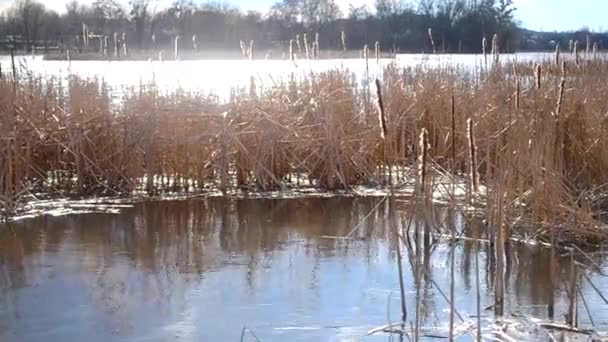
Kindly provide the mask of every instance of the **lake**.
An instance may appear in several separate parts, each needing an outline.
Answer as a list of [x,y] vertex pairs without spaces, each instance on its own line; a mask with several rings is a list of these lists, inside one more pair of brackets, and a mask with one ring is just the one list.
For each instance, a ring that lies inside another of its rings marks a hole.
[[[374,58],[369,59],[367,71],[365,59],[298,60],[294,63],[288,60],[210,60],[188,61],[71,61],[46,61],[41,57],[23,56],[16,58],[20,68],[45,77],[53,76],[63,78],[70,74],[78,75],[84,78],[101,78],[118,94],[131,87],[137,88],[140,84],[149,84],[153,80],[161,91],[170,92],[180,89],[218,95],[221,98],[227,98],[234,87],[249,87],[252,77],[258,87],[271,87],[284,81],[288,81],[292,76],[299,79],[313,72],[321,72],[337,68],[349,70],[362,80],[368,71],[370,77],[381,77],[382,68],[392,63],[402,67],[414,66],[435,67],[443,65],[457,65],[477,69],[484,65],[484,57],[480,55],[444,55],[402,54],[393,59],[381,59],[378,64]],[[552,53],[519,53],[500,56],[502,61],[538,61],[554,58]],[[0,63],[5,73],[11,68],[10,56],[0,56]],[[492,56],[488,56],[489,64]]]
[[[213,198],[183,201],[141,202],[114,214],[98,213],[30,218],[0,226],[0,341],[240,341],[376,341],[399,340],[384,333],[367,336],[368,330],[401,319],[400,296],[396,255],[397,240],[389,219],[389,202],[379,198],[337,198],[295,199],[239,199]],[[494,338],[498,321],[493,315],[495,262],[487,244],[462,239],[452,245],[446,238],[437,238],[424,248],[421,256],[424,275],[415,281],[413,250],[401,242],[408,322],[415,318],[416,284],[420,284],[421,322],[423,340],[433,341],[448,335],[449,305],[440,293],[449,294],[450,255],[455,252],[455,308],[465,322],[456,318],[457,331],[474,330],[476,310],[475,255],[479,258],[483,337]],[[547,331],[538,328],[534,322],[548,321],[548,303],[555,298],[555,322],[563,322],[568,303],[565,287],[570,275],[569,257],[557,258],[554,268],[558,285],[553,290],[549,284],[550,255],[547,248],[513,242],[507,254],[505,273],[505,332],[516,341],[552,340]],[[591,252],[592,262],[577,254],[580,264],[578,281],[582,296],[578,297],[579,327],[608,331],[608,307],[582,275],[588,276],[599,289],[608,289],[608,279],[597,273],[595,263],[605,272],[607,268],[601,251]],[[439,222],[450,217],[445,208],[436,208],[433,220]],[[396,200],[391,204],[401,218],[407,202]],[[474,341],[472,333],[463,333],[459,341]],[[595,328],[584,310],[589,307]],[[592,341],[583,334],[576,341]],[[353,239],[336,239],[350,234]],[[560,332],[553,331],[553,337],[560,338]],[[458,227],[462,229],[462,219],[457,219]]]

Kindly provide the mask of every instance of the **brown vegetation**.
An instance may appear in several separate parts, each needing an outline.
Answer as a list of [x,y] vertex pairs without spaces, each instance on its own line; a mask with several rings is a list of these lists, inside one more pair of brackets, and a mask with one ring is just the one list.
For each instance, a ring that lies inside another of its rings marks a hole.
[[[151,194],[167,192],[199,192],[206,189],[264,191],[300,187],[311,187],[325,190],[348,189],[353,186],[400,186],[419,156],[418,139],[426,131],[428,180],[451,169],[460,183],[472,171],[480,199],[473,204],[487,210],[487,217],[505,222],[493,222],[496,227],[505,226],[541,238],[556,232],[560,238],[569,240],[580,237],[596,240],[607,236],[601,222],[601,210],[606,209],[605,186],[608,182],[608,143],[607,62],[600,60],[581,60],[568,64],[566,69],[550,60],[542,64],[497,64],[481,73],[466,71],[455,65],[435,69],[386,67],[378,94],[382,94],[382,126],[379,130],[376,100],[370,97],[370,90],[361,88],[349,72],[338,70],[311,75],[305,81],[292,81],[259,92],[252,80],[251,89],[236,89],[227,101],[185,92],[162,96],[152,84],[124,94],[120,100],[113,100],[105,84],[71,77],[64,87],[52,80],[43,80],[22,74],[16,80],[5,76],[0,82],[0,203],[5,213],[10,213],[39,194],[60,196],[125,195],[144,190]],[[471,158],[470,141],[476,145]]]

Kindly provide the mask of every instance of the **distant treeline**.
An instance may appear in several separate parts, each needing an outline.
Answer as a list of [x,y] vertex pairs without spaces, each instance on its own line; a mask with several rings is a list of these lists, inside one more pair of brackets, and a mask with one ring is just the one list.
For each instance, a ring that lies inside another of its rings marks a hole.
[[[115,0],[97,0],[90,6],[73,1],[67,4],[65,12],[60,14],[45,8],[43,4],[34,0],[18,0],[0,16],[0,49],[8,49],[12,46],[22,49],[57,47],[61,49],[85,46],[83,32],[92,37],[127,40],[130,48],[151,49],[172,47],[177,35],[182,49],[238,49],[240,40],[248,43],[253,40],[258,49],[285,48],[292,39],[299,50],[303,50],[305,34],[309,45],[318,36],[319,49],[360,49],[365,45],[373,47],[378,41],[382,50],[406,52],[480,52],[484,36],[490,43],[494,34],[498,34],[501,51],[530,50],[544,50],[552,48],[555,42],[561,41],[565,44],[575,37],[584,44],[588,33],[537,34],[520,29],[514,18],[515,8],[510,0],[418,0],[407,4],[398,0],[377,0],[373,8],[351,6],[344,14],[333,0],[280,0],[265,14],[253,11],[245,12],[225,4],[213,3],[198,5],[191,1],[177,0],[169,7],[158,10],[150,0],[131,0],[126,7]],[[603,41],[607,35],[592,36],[593,41]]]

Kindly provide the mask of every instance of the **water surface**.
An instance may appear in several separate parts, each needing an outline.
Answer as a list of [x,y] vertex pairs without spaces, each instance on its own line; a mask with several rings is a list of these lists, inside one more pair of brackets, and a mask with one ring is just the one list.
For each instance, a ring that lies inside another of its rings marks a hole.
[[[369,329],[400,319],[399,289],[395,253],[396,239],[389,225],[387,202],[376,199],[331,198],[275,200],[217,199],[143,203],[122,210],[120,214],[88,214],[28,219],[0,227],[0,341],[239,341],[245,326],[262,341],[388,341],[389,335],[366,336]],[[549,255],[546,249],[513,243],[507,258],[505,312],[547,320],[547,306],[553,293],[555,300],[555,320],[562,322],[567,303],[564,287],[569,274],[568,262],[563,261],[555,265],[559,286],[555,289],[549,288]],[[436,241],[422,252],[424,275],[420,281],[421,309],[423,334],[447,336],[449,306],[438,290],[448,293],[450,245],[444,241]],[[455,285],[457,310],[469,324],[476,312],[475,289],[475,253],[479,253],[482,308],[493,304],[493,277],[495,266],[487,245],[481,245],[478,252],[472,241],[461,241],[454,246],[456,265]],[[592,311],[597,330],[608,330],[608,307],[585,281],[579,279],[582,291]],[[416,285],[414,280],[412,250],[403,246],[408,321],[414,320]],[[516,340],[549,340],[548,336],[529,325]],[[490,336],[494,310],[483,310],[484,335]],[[608,288],[606,279],[589,270],[582,270],[602,289]],[[591,327],[583,305],[579,300],[580,327]],[[345,236],[372,211],[347,242],[327,236]],[[447,217],[446,210],[437,209],[433,219],[440,221]],[[248,332],[244,340],[255,341],[254,335]],[[472,341],[471,334],[460,337],[462,341]]]

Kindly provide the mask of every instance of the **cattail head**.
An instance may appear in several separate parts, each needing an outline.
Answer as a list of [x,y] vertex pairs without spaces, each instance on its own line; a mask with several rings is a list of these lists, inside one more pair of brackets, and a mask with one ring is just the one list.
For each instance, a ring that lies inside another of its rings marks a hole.
[[386,139],[387,133],[387,127],[385,111],[384,104],[382,96],[381,84],[379,80],[380,79],[376,79],[375,82],[377,94],[378,116],[379,120],[380,132],[381,137],[383,140]]
[[565,79],[563,78],[562,77],[559,87],[558,99],[556,109],[556,116],[559,117],[561,110],[563,101],[565,84]]
[[542,87],[541,86],[542,67],[540,63],[537,63],[535,69],[535,79],[536,87],[538,90]]

